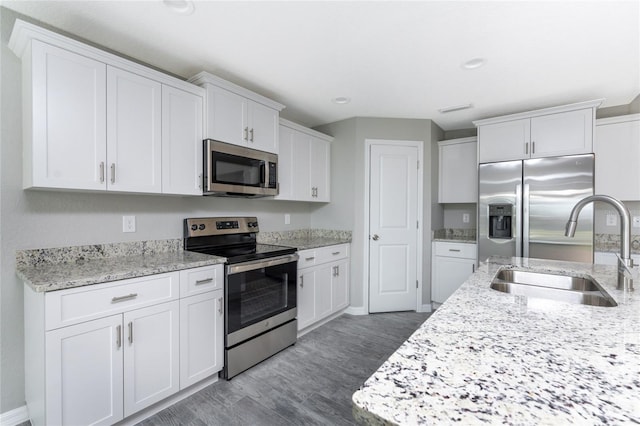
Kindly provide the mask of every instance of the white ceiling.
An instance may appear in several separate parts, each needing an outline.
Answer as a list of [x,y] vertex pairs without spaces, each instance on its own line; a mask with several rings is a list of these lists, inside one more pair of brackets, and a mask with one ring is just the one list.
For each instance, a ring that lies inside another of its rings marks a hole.
[[[602,107],[629,104],[640,92],[640,1],[415,1],[411,2],[327,1],[247,2],[195,1],[195,11],[189,15],[175,14],[159,1],[27,1],[3,0],[1,5],[82,38],[186,78],[205,70],[287,105],[281,116],[311,127],[356,116],[373,117],[430,118],[446,130],[472,127],[472,120],[533,109],[606,97]],[[477,57],[486,58],[486,65],[476,70],[463,70],[461,63]],[[472,109],[443,114],[437,111],[441,107],[471,103]],[[353,99],[348,105],[333,105],[331,99],[342,95]]]

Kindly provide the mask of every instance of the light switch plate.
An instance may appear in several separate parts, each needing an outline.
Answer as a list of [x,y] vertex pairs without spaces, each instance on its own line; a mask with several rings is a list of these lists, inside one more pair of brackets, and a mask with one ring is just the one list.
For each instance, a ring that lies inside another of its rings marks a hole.
[[124,216],[122,217],[123,227],[123,232],[126,233],[131,233],[136,231],[136,223],[135,216]]
[[290,214],[285,214],[284,217],[284,224],[287,225],[291,223],[291,218]]
[[632,221],[632,226],[635,228],[640,228],[640,216],[633,216]]
[[614,214],[607,214],[606,217],[606,226],[616,226],[617,224],[617,216]]
[[463,223],[469,223],[470,219],[470,215],[468,213],[464,213],[462,217]]

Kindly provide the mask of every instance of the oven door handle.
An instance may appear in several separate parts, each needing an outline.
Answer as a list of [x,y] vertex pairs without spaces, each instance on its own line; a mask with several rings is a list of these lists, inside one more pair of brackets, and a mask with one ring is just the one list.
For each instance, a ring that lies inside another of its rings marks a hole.
[[240,273],[263,268],[284,264],[293,262],[298,260],[299,257],[298,254],[290,254],[292,255],[287,255],[273,258],[261,259],[260,260],[247,262],[231,265],[226,266],[226,274],[229,275]]

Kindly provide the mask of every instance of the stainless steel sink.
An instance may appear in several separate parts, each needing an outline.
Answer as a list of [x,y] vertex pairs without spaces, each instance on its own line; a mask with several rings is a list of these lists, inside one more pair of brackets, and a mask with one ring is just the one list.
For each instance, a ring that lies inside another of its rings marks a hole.
[[577,304],[607,307],[614,307],[618,305],[598,283],[589,278],[547,273],[504,269],[499,271],[492,281],[490,288],[501,292],[530,297],[548,299]]

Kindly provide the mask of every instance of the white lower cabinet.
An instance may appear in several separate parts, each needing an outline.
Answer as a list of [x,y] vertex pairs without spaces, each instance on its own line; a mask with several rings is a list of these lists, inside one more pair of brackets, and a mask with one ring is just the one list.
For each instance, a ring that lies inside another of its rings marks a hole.
[[298,331],[302,330],[330,316],[339,312],[349,306],[349,244],[338,245],[299,251],[297,301],[298,317]]
[[[25,288],[25,353],[26,399],[32,424],[71,425],[111,425],[221,370],[223,349],[222,320],[223,293],[222,286],[222,265],[193,269],[44,293],[36,293],[29,288]],[[187,296],[181,299],[181,288]]]
[[433,245],[432,268],[432,301],[439,303],[444,303],[475,270],[476,256],[476,244],[464,243],[434,242]]

